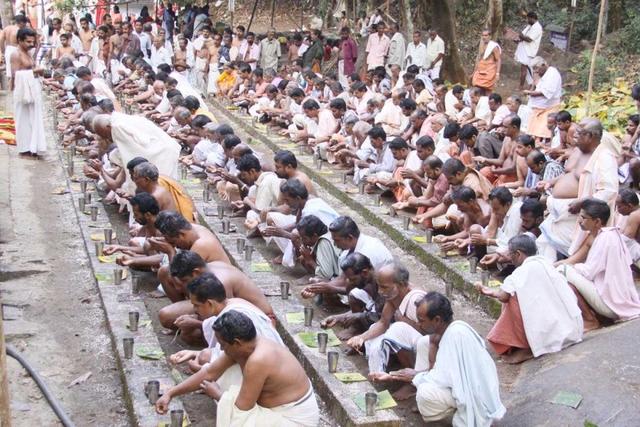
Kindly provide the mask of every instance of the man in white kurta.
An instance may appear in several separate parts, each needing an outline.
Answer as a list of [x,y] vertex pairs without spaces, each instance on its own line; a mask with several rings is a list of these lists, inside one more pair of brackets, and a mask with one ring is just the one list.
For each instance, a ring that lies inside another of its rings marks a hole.
[[521,90],[524,86],[525,78],[527,83],[532,83],[533,79],[533,74],[530,67],[531,61],[538,53],[540,43],[543,33],[543,29],[541,25],[537,20],[537,16],[534,12],[530,12],[527,16],[527,26],[523,29],[518,38],[519,42],[515,52],[515,61],[521,64],[520,86]]
[[390,27],[391,29],[390,34],[392,35],[386,63],[387,68],[389,69],[391,65],[397,65],[402,68],[404,61],[405,55],[406,43],[404,37],[400,31],[397,23],[393,23]]
[[529,134],[535,137],[547,139],[551,138],[551,132],[547,126],[547,119],[549,114],[558,111],[561,103],[562,91],[562,78],[559,72],[555,67],[549,66],[543,58],[539,57],[534,57],[531,62],[531,66],[539,77],[534,90],[526,90],[523,92],[529,96],[528,106],[531,110],[527,127]]
[[437,33],[434,28],[429,31],[429,37],[426,43],[426,63],[422,66],[431,80],[439,79],[445,51],[445,44],[442,38]]
[[408,44],[405,56],[406,64],[407,67],[414,65],[418,66],[420,70],[424,69],[427,59],[427,49],[425,44],[421,42],[421,34],[419,31],[415,31],[413,35],[413,42]]

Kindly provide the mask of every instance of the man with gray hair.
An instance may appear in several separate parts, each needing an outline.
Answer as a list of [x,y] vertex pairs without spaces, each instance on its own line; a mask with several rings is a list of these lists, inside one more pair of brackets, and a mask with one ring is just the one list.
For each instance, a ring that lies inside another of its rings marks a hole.
[[547,126],[547,116],[551,113],[559,111],[561,102],[562,92],[562,78],[559,72],[555,67],[550,66],[542,57],[538,56],[531,60],[530,66],[539,77],[534,90],[524,90],[523,93],[529,96],[528,104],[531,109],[529,120],[527,127],[529,134],[535,137],[545,139],[551,138],[551,133]]
[[575,295],[569,286],[565,277],[555,269],[551,262],[538,254],[535,239],[526,233],[511,238],[508,243],[509,256],[513,264],[517,267],[499,288],[491,288],[476,282],[475,287],[481,294],[498,300],[504,305],[500,316],[486,338],[495,351],[508,363],[520,363],[531,358],[559,351],[570,345],[582,341],[583,323],[581,312]]

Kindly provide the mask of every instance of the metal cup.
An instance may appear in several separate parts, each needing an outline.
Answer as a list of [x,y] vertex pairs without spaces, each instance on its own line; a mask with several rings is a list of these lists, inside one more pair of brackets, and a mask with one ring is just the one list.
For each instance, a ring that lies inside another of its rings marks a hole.
[[81,193],[83,193],[83,194],[87,192],[88,181],[84,180],[82,181],[80,181],[80,185]]
[[312,325],[312,322],[314,314],[314,309],[310,307],[305,307],[304,310],[304,325],[308,327]]
[[281,281],[280,283],[281,297],[283,300],[287,300],[289,298],[290,284],[288,281]]
[[85,198],[83,197],[79,197],[78,200],[78,209],[82,212],[86,211],[85,210],[86,204]]
[[342,176],[342,183],[345,184],[346,184],[348,179],[348,175],[347,173],[343,173]]
[[226,235],[227,234],[229,234],[230,228],[230,220],[228,219],[224,219],[222,222],[222,233]]
[[373,392],[369,392],[365,394],[365,400],[366,414],[367,416],[371,416],[375,415],[376,405],[377,405],[378,397],[377,393]]
[[186,180],[188,175],[188,171],[186,167],[184,165],[181,169],[181,178],[182,180]]
[[100,257],[101,256],[103,255],[104,243],[105,242],[95,242],[95,250],[96,256]]
[[296,147],[298,147],[298,153],[299,155],[303,155],[305,154],[304,150],[304,146],[300,144]]
[[113,231],[114,230],[105,228],[103,231],[104,232],[105,244],[112,244],[113,238]]
[[171,414],[171,427],[182,427],[183,423],[184,415],[184,411],[182,410],[172,410],[170,414]]
[[324,332],[320,332],[317,334],[318,348],[320,353],[325,354],[326,352],[327,345],[328,341],[328,334]]
[[70,153],[71,151],[71,156],[74,157],[77,153],[76,149],[76,145],[74,141],[69,147]]
[[93,221],[97,221],[98,211],[98,206],[91,206],[91,220]]
[[426,237],[426,243],[431,244],[433,240],[433,229],[428,228],[425,233]]
[[337,368],[339,357],[339,353],[336,351],[328,351],[327,354],[328,365],[328,369],[329,373],[333,373],[337,372]]
[[481,273],[481,277],[482,285],[484,286],[488,286],[489,278],[489,271],[487,270],[483,270]]
[[246,261],[251,261],[252,257],[253,250],[254,250],[253,246],[249,245],[245,245],[245,250],[244,252]]
[[471,274],[475,274],[477,270],[477,266],[478,258],[474,257],[470,257],[472,258],[469,258],[469,269]]
[[206,184],[203,189],[203,198],[204,202],[209,202],[210,200],[210,189],[208,185],[209,184]]
[[376,194],[374,197],[374,202],[375,206],[380,206],[381,202],[381,196],[380,194]]
[[451,298],[453,289],[453,285],[452,283],[447,281],[446,283],[445,281],[445,295],[447,298]]
[[85,192],[84,196],[85,200],[85,203],[90,204],[91,204],[92,199],[92,195],[91,192]]
[[139,293],[140,283],[140,278],[136,275],[132,275],[132,284],[131,288],[132,294],[137,294]]
[[244,251],[246,240],[243,238],[237,238],[236,241],[237,250],[238,254],[242,254]]
[[134,338],[130,337],[131,338],[123,338],[123,348],[124,358],[127,359],[131,359],[133,355]]
[[222,220],[224,217],[224,206],[220,205],[218,205],[217,208],[217,214],[219,219]]
[[137,311],[131,311],[128,313],[129,317],[129,328],[131,332],[137,332],[138,328],[139,320],[139,312]]
[[361,195],[365,193],[365,188],[366,182],[362,181],[360,181],[358,185],[359,194],[361,194]]
[[397,216],[397,212],[395,208],[392,205],[389,209],[389,213],[390,217],[395,217]]
[[409,230],[411,218],[409,217],[403,217],[403,229],[405,230]]
[[121,268],[117,268],[113,270],[114,281],[114,285],[120,285],[122,281],[123,275],[123,269]]
[[152,380],[148,381],[145,388],[147,393],[148,398],[151,405],[155,405],[159,397],[160,382],[157,380]]
[[74,175],[74,165],[71,161],[67,166],[67,172],[70,177]]
[[65,158],[66,156],[67,163],[73,163],[73,153],[69,148],[65,153]]
[[321,158],[317,158],[316,161],[316,168],[317,170],[321,170],[323,165],[323,160]]

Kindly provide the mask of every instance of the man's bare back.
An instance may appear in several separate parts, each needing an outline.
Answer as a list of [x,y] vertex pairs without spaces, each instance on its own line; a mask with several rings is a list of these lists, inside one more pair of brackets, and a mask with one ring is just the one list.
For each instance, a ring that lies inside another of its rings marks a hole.
[[168,190],[161,185],[157,184],[151,195],[155,198],[159,205],[160,211],[177,211],[173,196],[171,194]]
[[303,183],[307,190],[309,194],[313,195],[317,195],[317,193],[313,184],[309,177],[303,172],[299,170],[297,170],[293,178],[298,180]]
[[261,406],[267,408],[273,408],[285,404],[295,402],[303,397],[309,390],[310,384],[307,376],[299,362],[287,348],[266,338],[257,337],[254,351],[245,362],[239,362],[243,372],[243,389],[245,384],[254,381],[264,381],[257,403]]
[[214,234],[206,227],[196,224],[192,224],[193,229],[197,233],[198,238],[194,243],[191,248],[182,248],[191,250],[199,254],[206,262],[221,261],[230,264],[230,261],[220,242]]

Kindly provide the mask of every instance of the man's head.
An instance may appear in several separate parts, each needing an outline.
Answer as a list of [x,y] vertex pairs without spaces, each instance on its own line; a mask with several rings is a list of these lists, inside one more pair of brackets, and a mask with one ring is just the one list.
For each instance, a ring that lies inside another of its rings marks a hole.
[[395,137],[389,144],[389,148],[391,151],[393,156],[396,161],[401,161],[406,159],[410,151],[410,147],[404,139],[400,137]]
[[516,139],[516,146],[515,150],[517,155],[526,158],[535,148],[535,142],[534,138],[530,135],[526,134],[519,134]]
[[262,171],[261,167],[260,162],[257,157],[251,154],[248,154],[241,157],[237,162],[236,166],[239,172],[239,179],[247,185],[250,186],[254,184],[260,176]]
[[542,203],[538,200],[534,198],[526,198],[523,202],[520,208],[520,214],[522,223],[521,226],[523,231],[532,231],[539,227],[544,219],[544,211],[545,209]]
[[538,150],[533,149],[526,157],[527,165],[532,172],[536,174],[540,174],[545,166],[547,162],[547,158],[546,158],[545,154]]
[[314,215],[306,215],[300,219],[296,226],[302,242],[306,247],[312,248],[317,242],[321,236],[325,235],[328,231],[327,227],[319,218]]
[[461,186],[453,191],[451,196],[452,200],[456,205],[461,212],[466,213],[470,212],[477,204],[477,197],[475,192],[472,188],[465,186]]
[[19,29],[25,28],[27,24],[28,21],[25,15],[23,14],[18,14],[14,16],[14,21],[16,25]]
[[177,122],[181,126],[186,126],[191,124],[192,118],[191,112],[185,107],[181,106],[175,108],[173,112],[173,116]]
[[525,259],[531,256],[535,256],[537,253],[537,248],[535,239],[528,234],[520,234],[511,238],[508,243],[508,248],[511,261],[517,268],[523,263]]
[[450,185],[455,186],[461,185],[464,180],[466,176],[466,166],[458,159],[454,158],[450,158],[444,163],[442,171],[447,179]]
[[562,131],[568,131],[572,123],[572,118],[571,114],[567,111],[566,110],[562,110],[555,115],[555,119],[557,127]]
[[529,25],[533,25],[538,19],[537,15],[535,12],[531,11],[532,12],[528,12],[526,16],[526,20]]
[[547,70],[548,68],[548,64],[545,59],[539,56],[536,56],[531,60],[530,65],[534,73],[540,75],[538,76],[543,76]]
[[585,118],[579,122],[576,132],[576,145],[580,150],[582,152],[586,154],[591,153],[595,150],[600,143],[603,133],[603,127],[600,121],[594,118]]
[[432,27],[428,30],[429,34],[429,38],[433,40],[437,37],[437,30],[433,27]]
[[616,201],[616,209],[621,215],[626,216],[637,209],[640,202],[636,192],[628,188],[624,188],[620,189]]
[[435,150],[435,143],[431,137],[426,135],[419,138],[416,142],[416,153],[419,159],[423,161],[433,154]]
[[448,121],[444,128],[443,133],[443,137],[447,139],[451,142],[457,142],[459,137],[460,126],[458,123],[452,122],[454,123],[448,123]]
[[168,243],[180,249],[190,249],[191,242],[189,241],[188,236],[194,227],[179,213],[171,211],[163,211],[158,214],[155,223],[155,228],[158,229]]
[[491,39],[491,33],[489,29],[483,29],[481,33],[481,39],[482,43],[487,44]]
[[145,163],[149,161],[146,158],[138,156],[133,158],[127,162],[126,167],[131,177],[132,175],[133,177],[135,167],[142,163]]
[[631,95],[633,100],[635,101],[638,112],[640,112],[640,82],[639,84],[635,84],[632,88]]
[[520,117],[516,115],[510,115],[504,119],[502,125],[504,129],[504,135],[510,138],[515,138],[519,135],[520,131],[521,121]]
[[196,313],[201,319],[205,319],[218,315],[224,308],[224,304],[227,297],[225,287],[213,273],[206,271],[189,283],[187,287],[190,300]]
[[374,271],[373,267],[369,258],[361,253],[353,252],[346,256],[340,263],[340,269],[342,270],[349,285],[355,288],[363,288],[367,283],[371,281]]
[[68,47],[70,42],[70,34],[66,33],[62,34],[61,34],[59,38],[62,46],[64,47]]
[[420,42],[421,44],[421,32],[419,31],[414,31],[413,36],[412,38],[415,45],[418,45]]
[[329,227],[334,245],[341,250],[350,250],[355,248],[360,235],[360,231],[355,221],[351,217],[345,216],[340,216],[331,223]]
[[25,52],[30,50],[35,47],[35,45],[37,34],[35,31],[28,27],[24,27],[19,29],[17,33],[17,39],[19,47]]
[[381,21],[376,26],[376,30],[379,36],[385,35],[384,34],[386,28],[386,24],[385,23]]
[[492,112],[495,112],[502,104],[502,98],[499,94],[494,92],[488,96],[488,101],[489,107]]
[[340,31],[340,33],[341,39],[346,40],[350,35],[350,28],[348,27],[342,27]]
[[330,101],[329,106],[330,109],[334,118],[338,119],[342,118],[346,111],[346,102],[341,98],[335,98]]
[[303,208],[307,201],[309,196],[308,190],[300,180],[293,178],[281,183],[280,190],[280,196],[284,204],[289,206],[292,211],[296,213]]
[[170,263],[169,270],[172,277],[180,286],[186,289],[187,285],[201,275],[207,271],[207,264],[198,253],[188,250],[184,250],[176,253]]
[[519,96],[514,94],[514,95],[509,96],[507,99],[506,104],[512,114],[518,114],[519,109],[522,104],[522,100]]
[[610,209],[606,202],[594,198],[590,198],[582,202],[581,210],[578,218],[578,222],[582,230],[587,231],[595,235],[602,227],[606,226],[611,214]]
[[144,226],[150,223],[154,223],[159,211],[159,206],[155,198],[151,194],[144,192],[140,192],[130,199],[129,201],[132,207],[132,211],[135,221],[139,224]]
[[248,32],[246,36],[247,43],[250,45],[252,45],[255,41],[255,34],[252,32]]
[[76,70],[76,76],[80,79],[87,81],[91,81],[92,77],[92,75],[91,71],[88,67],[82,66]]
[[430,291],[423,298],[416,302],[416,315],[421,331],[427,335],[436,334],[441,335],[446,329],[453,319],[453,312],[449,300],[443,295],[434,291]]
[[443,164],[442,160],[438,157],[434,155],[431,155],[425,159],[423,163],[423,167],[426,175],[429,179],[433,180],[437,180],[440,176],[442,171]]
[[633,114],[628,117],[628,121],[626,129],[627,134],[630,135],[634,135],[637,130],[639,125],[640,125],[640,115],[638,114]]
[[381,149],[386,141],[386,133],[382,127],[376,126],[368,130],[368,135],[370,139],[371,145],[376,149]]
[[511,206],[513,199],[511,192],[505,187],[496,187],[491,190],[488,197],[490,206],[493,214],[500,218],[504,218]]
[[409,272],[405,266],[398,262],[394,261],[384,265],[377,270],[375,275],[380,295],[388,301],[393,300],[404,294],[409,286]]
[[470,124],[466,124],[461,127],[458,136],[459,140],[468,148],[472,148],[475,146],[478,134],[478,130],[477,127]]
[[159,172],[157,167],[149,162],[141,163],[134,167],[132,176],[131,177],[136,186],[140,190],[147,191],[151,191],[158,181],[159,176]]
[[318,116],[320,108],[319,104],[313,99],[307,99],[302,105],[303,110],[306,115],[311,118],[315,118]]
[[222,351],[236,361],[242,357],[246,358],[251,351],[251,344],[255,341],[257,334],[256,329],[251,319],[246,315],[238,311],[230,310],[219,317],[215,322],[213,326],[216,338],[220,344]]
[[286,179],[293,177],[297,171],[298,163],[296,157],[292,151],[286,150],[279,150],[274,157],[275,172],[279,178]]

